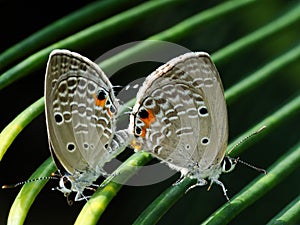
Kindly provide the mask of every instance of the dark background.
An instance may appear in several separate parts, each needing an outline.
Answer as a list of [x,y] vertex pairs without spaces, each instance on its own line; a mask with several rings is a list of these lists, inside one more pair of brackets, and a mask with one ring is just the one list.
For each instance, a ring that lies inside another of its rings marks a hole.
[[[177,43],[195,51],[203,50],[212,53],[242,36],[277,18],[298,1],[278,1],[264,0],[259,4],[205,25],[190,36]],[[242,98],[239,102],[228,107],[230,134],[230,140],[237,136],[282,106],[297,95],[300,85],[299,70],[299,63],[294,63],[283,69],[270,81]],[[0,52],[54,21],[92,1],[6,1],[0,0],[0,22],[1,26],[0,39]],[[43,113],[26,127],[15,140],[8,150],[0,164],[0,185],[13,183],[27,179],[41,163],[49,157],[45,120]],[[295,24],[265,41],[217,66],[224,84],[225,90],[244,77],[299,43],[299,24]],[[81,49],[80,52],[93,60],[106,51],[121,44],[144,39],[151,35],[177,23],[187,17],[219,2],[214,0],[207,3],[201,1],[169,9],[140,21],[130,28],[90,48]],[[146,206],[178,178],[179,173],[165,181],[154,185],[138,187],[124,186],[101,217],[99,224],[131,224]],[[159,224],[198,224],[213,212],[226,201],[219,187],[215,186],[208,193],[205,188],[194,189],[178,201],[175,205],[162,219]],[[56,186],[56,182],[50,181],[38,196],[30,210],[25,224],[72,224],[83,206],[84,202],[77,203],[70,207],[61,193],[50,190]],[[250,149],[242,154],[241,158],[256,165],[267,168],[299,140],[299,116],[295,116],[275,131],[269,134],[262,140]],[[0,125],[1,130],[21,112],[43,95],[44,69],[18,81],[0,91],[1,104]],[[236,218],[231,224],[264,224],[288,203],[299,194],[299,170]],[[257,177],[259,173],[239,164],[233,173],[220,177],[229,190],[228,195],[232,196],[240,191],[244,186]],[[122,71],[121,78],[116,78],[119,74],[112,78],[113,84],[124,85],[133,79],[128,73],[140,77],[145,76],[157,67],[149,63]],[[14,189],[0,190],[0,224],[5,224],[9,209],[20,188]]]

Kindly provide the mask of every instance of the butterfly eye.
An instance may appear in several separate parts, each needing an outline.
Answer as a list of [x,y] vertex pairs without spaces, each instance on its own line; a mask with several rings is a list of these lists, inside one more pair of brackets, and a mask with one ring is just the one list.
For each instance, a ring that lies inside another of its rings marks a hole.
[[59,185],[61,190],[63,190],[65,192],[70,193],[72,188],[72,183],[70,179],[66,176],[63,176],[60,180]]
[[230,172],[234,169],[237,162],[237,161],[233,159],[226,156],[225,156],[222,162],[222,171],[226,173]]

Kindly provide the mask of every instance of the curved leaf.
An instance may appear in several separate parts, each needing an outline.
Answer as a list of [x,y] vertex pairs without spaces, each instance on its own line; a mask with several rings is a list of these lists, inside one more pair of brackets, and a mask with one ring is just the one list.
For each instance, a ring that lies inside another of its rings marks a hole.
[[[271,167],[268,171],[268,175],[262,175],[260,178],[256,179],[247,186],[239,193],[229,202],[224,205],[218,210],[209,217],[203,224],[208,224],[212,225],[221,224],[225,224],[231,221],[235,217],[242,211],[281,182],[300,166],[300,142],[297,145],[277,160]],[[297,166],[290,166],[291,164]]]
[[300,222],[300,196],[299,196],[296,198],[277,215],[266,225],[287,225],[296,224]]
[[119,11],[123,5],[128,5],[133,0],[122,1],[106,0],[104,1],[96,1],[54,22],[46,27],[35,33],[31,35],[22,41],[11,47],[0,54],[0,71],[3,71],[4,68],[10,65],[18,60],[27,56],[35,51],[64,37],[82,29],[87,26],[104,18],[109,15],[114,11]]
[[[124,28],[137,20],[142,18],[146,15],[156,10],[160,10],[169,5],[174,4],[181,1],[149,1],[119,14],[104,21],[100,22],[81,31],[60,41],[53,44],[48,47],[43,49],[32,55],[15,66],[3,73],[0,77],[0,89],[2,89],[16,80],[21,78],[37,70],[42,68],[46,63],[48,56],[52,50],[61,48],[76,49],[80,49],[88,45],[91,45],[92,42],[101,38],[106,37]],[[89,39],[89,42],[85,41]]]
[[44,110],[44,99],[43,97],[41,98],[31,105],[20,114],[8,125],[5,128],[1,133],[0,136],[0,144],[1,142],[0,149],[0,160],[1,162],[3,156],[10,145],[21,131],[36,117]]

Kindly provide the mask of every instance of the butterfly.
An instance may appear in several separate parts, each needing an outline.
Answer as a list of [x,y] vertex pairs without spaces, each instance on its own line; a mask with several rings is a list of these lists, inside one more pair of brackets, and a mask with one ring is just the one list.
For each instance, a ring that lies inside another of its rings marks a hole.
[[45,80],[45,111],[48,136],[50,151],[54,161],[58,169],[60,179],[59,185],[56,189],[62,192],[67,198],[71,192],[76,192],[75,201],[79,201],[87,198],[83,193],[84,190],[93,186],[93,182],[100,176],[109,174],[103,169],[104,164],[108,162],[123,150],[128,143],[129,135],[126,130],[122,130],[116,131],[116,121],[120,107],[118,100],[115,96],[112,85],[104,73],[97,65],[87,58],[73,52],[66,50],[53,50],[50,55],[47,65]]
[[229,201],[224,184],[218,179],[222,172],[229,172],[233,170],[238,160],[225,156],[228,138],[228,119],[223,86],[218,72],[209,55],[204,52],[189,52],[173,59],[161,66],[147,77],[137,94],[136,102],[133,108],[130,118],[129,131],[135,138],[132,144],[136,150],[142,150],[150,153],[167,164],[171,168],[181,172],[181,180],[185,177],[189,177],[193,179],[197,179],[197,183],[190,188],[207,184],[209,179],[211,184],[216,183],[222,187],[225,196]]

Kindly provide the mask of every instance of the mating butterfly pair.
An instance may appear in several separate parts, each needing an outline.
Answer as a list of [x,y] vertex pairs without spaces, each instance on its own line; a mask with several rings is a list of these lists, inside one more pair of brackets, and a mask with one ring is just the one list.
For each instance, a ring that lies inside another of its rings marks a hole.
[[207,53],[201,52],[184,54],[171,60],[148,76],[137,94],[136,102],[131,113],[129,129],[116,131],[116,118],[118,117],[119,103],[114,94],[112,85],[102,70],[94,63],[81,55],[65,50],[54,50],[50,55],[47,67],[45,82],[45,101],[48,135],[51,153],[61,176],[58,189],[67,196],[72,192],[76,192],[75,201],[81,200],[86,198],[83,194],[84,189],[92,184],[100,175],[107,175],[103,168],[104,164],[108,162],[124,149],[132,138],[136,149],[146,151],[165,162],[172,168],[180,171],[183,177],[187,176],[198,179],[195,186],[206,185],[206,177],[213,183],[220,184],[227,199],[226,190],[223,184],[218,180],[220,173],[232,170],[237,161],[225,156],[228,136],[228,128],[227,113],[222,84],[217,70]]

